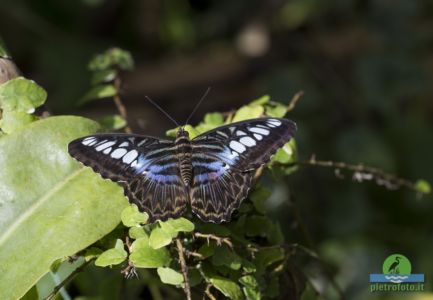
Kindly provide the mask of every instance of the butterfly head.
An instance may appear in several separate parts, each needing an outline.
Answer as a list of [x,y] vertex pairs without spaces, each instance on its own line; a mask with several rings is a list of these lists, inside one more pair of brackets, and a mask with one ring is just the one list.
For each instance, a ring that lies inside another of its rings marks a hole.
[[179,138],[184,137],[188,139],[189,139],[189,135],[188,130],[187,132],[183,126],[181,127],[180,127],[177,133],[177,136],[175,137]]

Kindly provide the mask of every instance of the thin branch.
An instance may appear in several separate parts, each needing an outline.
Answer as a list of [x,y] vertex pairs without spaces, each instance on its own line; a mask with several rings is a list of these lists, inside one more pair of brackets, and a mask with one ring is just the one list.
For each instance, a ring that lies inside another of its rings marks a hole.
[[304,92],[303,91],[299,91],[294,95],[290,101],[288,106],[287,108],[287,112],[289,112],[293,110],[296,106],[296,105],[300,99],[304,94]]
[[188,267],[186,263],[184,253],[184,249],[180,239],[176,237],[176,245],[178,253],[179,258],[179,262],[181,266],[181,271],[183,275],[184,279],[184,291],[186,295],[187,300],[191,300],[191,290],[188,275]]
[[[115,104],[119,112],[123,119],[127,122],[127,112],[125,107],[120,97],[121,85],[121,81],[119,77],[117,75],[116,78],[114,80],[114,85],[116,92],[116,93],[113,98]],[[125,132],[128,133],[132,133],[132,131],[131,129],[127,124],[124,129]]]
[[194,257],[201,260],[206,259],[204,258],[206,257],[201,254],[197,252],[186,250],[188,249],[184,249],[185,253],[187,257]]
[[208,284],[206,287],[205,291],[204,292],[207,297],[212,300],[216,300],[216,297],[211,293],[210,289],[212,286],[212,284]]
[[60,289],[70,282],[76,275],[84,270],[93,260],[90,260],[85,262],[77,268],[59,284],[58,285],[54,287],[53,291],[45,298],[45,300],[49,300],[54,299],[57,294],[60,290]]
[[205,234],[197,232],[195,232],[194,235],[194,237],[206,239],[208,243],[212,240],[216,241],[217,245],[222,245],[222,243],[224,243],[230,247],[232,249],[233,249],[233,245],[229,238],[221,237],[211,234]]
[[362,164],[350,164],[343,162],[330,161],[316,160],[314,154],[308,161],[299,161],[285,166],[299,165],[324,167],[327,168],[333,168],[335,173],[338,178],[344,178],[341,170],[353,172],[352,176],[352,180],[357,182],[370,181],[375,181],[376,185],[383,186],[390,190],[394,190],[405,187],[421,194],[423,193],[416,187],[415,183],[407,179],[399,177],[393,174],[388,173],[380,169],[374,167],[366,166]]

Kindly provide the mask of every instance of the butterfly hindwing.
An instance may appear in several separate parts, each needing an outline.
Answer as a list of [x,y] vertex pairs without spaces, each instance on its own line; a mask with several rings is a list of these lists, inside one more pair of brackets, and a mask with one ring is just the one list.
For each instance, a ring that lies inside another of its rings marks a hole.
[[151,223],[158,219],[164,220],[170,217],[180,216],[185,209],[188,195],[180,177],[175,148],[173,142],[146,136],[121,134],[99,134],[77,139],[70,143],[68,147],[69,153],[76,159],[100,174],[103,178],[107,178],[117,182],[121,182],[130,201],[138,205],[141,211],[146,211],[149,215]]
[[190,199],[193,212],[203,220],[218,223],[229,220],[233,211],[238,208],[242,200],[247,196],[251,186],[254,172],[257,168],[268,162],[277,149],[281,147],[292,138],[296,130],[296,125],[291,120],[270,118],[259,118],[231,124],[214,129],[195,138],[192,142],[193,181],[190,193]]

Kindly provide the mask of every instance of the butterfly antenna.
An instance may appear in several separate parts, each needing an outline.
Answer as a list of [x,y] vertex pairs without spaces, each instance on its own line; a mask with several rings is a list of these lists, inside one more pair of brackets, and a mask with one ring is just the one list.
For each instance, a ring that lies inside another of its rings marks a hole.
[[185,123],[185,125],[189,123],[188,122],[193,115],[196,111],[202,102],[206,97],[210,91],[211,88],[209,86],[199,101],[196,105],[195,107],[187,119]]
[[178,127],[180,126],[177,121],[173,118],[164,110],[155,102],[148,96],[145,96],[146,99],[158,109],[168,118]]

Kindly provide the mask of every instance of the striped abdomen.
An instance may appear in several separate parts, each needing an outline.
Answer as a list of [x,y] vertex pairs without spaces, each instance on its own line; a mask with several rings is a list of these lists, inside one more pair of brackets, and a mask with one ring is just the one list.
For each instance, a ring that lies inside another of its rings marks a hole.
[[182,129],[180,129],[177,135],[175,142],[179,163],[180,173],[182,180],[186,186],[189,186],[191,181],[192,175],[192,164],[191,159],[192,153],[192,149],[188,134],[187,132]]

